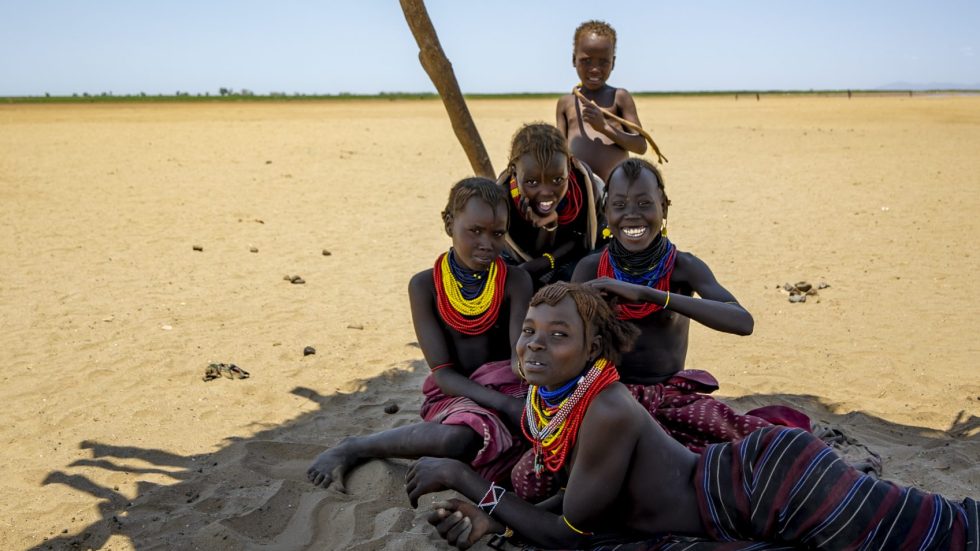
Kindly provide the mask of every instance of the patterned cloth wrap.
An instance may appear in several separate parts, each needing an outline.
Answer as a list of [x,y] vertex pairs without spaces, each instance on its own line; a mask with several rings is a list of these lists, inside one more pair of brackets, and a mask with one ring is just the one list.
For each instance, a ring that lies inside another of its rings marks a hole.
[[873,549],[890,550],[959,550],[980,551],[980,515],[977,502],[969,497],[958,504],[940,495],[904,487],[866,475],[849,466],[824,443],[806,431],[781,427],[769,427],[755,432],[737,443],[712,445],[702,454],[695,477],[701,515],[713,540],[752,540],[795,545],[799,548],[827,550]]
[[980,511],[975,500],[968,497],[958,504],[942,496],[876,479],[849,467],[834,451],[807,431],[783,427],[770,427],[757,430],[739,442],[710,445],[701,456],[695,477],[695,483],[701,514],[711,539],[668,536],[640,542],[602,544],[591,548],[596,551],[762,551],[817,549],[822,550],[865,550],[980,551]]
[[[444,395],[431,374],[425,380],[422,388],[425,398],[420,411],[423,420],[442,424],[467,426],[483,437],[483,446],[470,465],[487,480],[498,482],[507,476],[523,452],[529,447],[518,427],[510,428],[496,411],[480,405],[466,397]],[[470,375],[471,380],[492,390],[517,398],[525,398],[528,387],[512,372],[510,359],[485,363]]]
[[[719,388],[719,383],[709,372],[700,370],[682,370],[663,383],[649,385],[629,384],[625,385],[633,395],[671,436],[693,451],[699,453],[709,444],[734,441],[745,436],[758,429],[776,424],[810,430],[810,420],[804,413],[785,406],[768,406],[753,410],[741,416],[728,406],[708,395]],[[546,471],[539,476],[533,473],[533,452],[528,451],[519,461],[511,474],[512,484],[517,495],[528,501],[538,502],[556,493],[562,485],[556,476]]]

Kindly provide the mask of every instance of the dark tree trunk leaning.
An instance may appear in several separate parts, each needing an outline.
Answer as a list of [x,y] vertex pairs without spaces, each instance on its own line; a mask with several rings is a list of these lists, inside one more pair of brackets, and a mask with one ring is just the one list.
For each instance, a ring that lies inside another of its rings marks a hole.
[[440,45],[437,35],[425,7],[423,0],[400,0],[400,4],[407,22],[420,49],[419,59],[423,68],[435,86],[445,106],[453,129],[466,154],[475,174],[493,179],[496,175],[489,157],[460,90],[451,65]]

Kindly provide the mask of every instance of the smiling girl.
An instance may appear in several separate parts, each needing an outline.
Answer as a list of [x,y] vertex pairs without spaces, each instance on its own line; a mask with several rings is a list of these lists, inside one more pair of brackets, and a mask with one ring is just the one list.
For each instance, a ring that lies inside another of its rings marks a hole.
[[496,181],[510,196],[511,222],[507,237],[506,260],[519,265],[531,274],[536,288],[551,282],[569,280],[579,260],[594,250],[604,221],[599,208],[602,191],[589,167],[570,156],[564,136],[553,126],[542,123],[524,125],[513,137],[508,167]]

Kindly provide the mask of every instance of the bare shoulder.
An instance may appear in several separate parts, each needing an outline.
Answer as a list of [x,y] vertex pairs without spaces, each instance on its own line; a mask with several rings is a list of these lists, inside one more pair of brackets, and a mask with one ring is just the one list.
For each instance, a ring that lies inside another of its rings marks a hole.
[[581,259],[575,269],[571,281],[580,283],[596,279],[601,252],[601,248],[600,250]]
[[423,296],[431,296],[434,292],[434,288],[433,269],[431,268],[415,274],[410,280],[409,285],[409,293],[410,297]]
[[505,285],[511,295],[521,294],[530,296],[533,287],[533,283],[530,275],[523,269],[517,266],[507,266],[507,277]]
[[636,401],[624,385],[616,383],[604,389],[597,395],[590,404],[583,421],[597,427],[615,427],[617,432],[622,430],[635,429],[642,427],[643,416],[637,413],[648,414],[638,409]]
[[706,271],[711,271],[705,262],[691,252],[682,251],[678,250],[676,256],[674,273],[687,279],[692,276],[695,276]]
[[624,88],[616,88],[615,95],[615,100],[617,105],[624,105],[627,101],[631,106],[634,102],[633,97],[629,91]]
[[574,94],[567,94],[560,97],[557,104],[560,109],[568,108],[569,106],[573,105],[574,101]]

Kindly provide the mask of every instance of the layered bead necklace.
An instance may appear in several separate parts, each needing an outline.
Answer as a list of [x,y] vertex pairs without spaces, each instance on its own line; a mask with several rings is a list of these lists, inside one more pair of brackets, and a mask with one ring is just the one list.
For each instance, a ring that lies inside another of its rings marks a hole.
[[619,374],[614,365],[601,357],[582,375],[573,379],[558,389],[552,391],[533,385],[529,387],[521,424],[525,436],[532,444],[534,452],[534,473],[539,476],[545,467],[552,472],[558,472],[565,463],[568,453],[574,446],[576,438],[586,411],[590,403],[598,393],[619,379]]
[[[559,225],[566,225],[574,221],[578,216],[581,210],[582,204],[582,191],[578,183],[578,179],[570,162],[569,164],[567,192],[565,196],[559,203],[557,209],[558,219],[557,221]],[[521,208],[521,195],[519,186],[516,178],[516,174],[512,174],[509,183],[511,196],[517,211],[518,211],[523,219],[527,220]]]
[[[677,249],[665,236],[658,236],[648,248],[636,253],[629,252],[614,238],[600,257],[597,272],[597,277],[608,277],[657,289],[665,292],[669,291],[671,277],[675,264]],[[623,320],[640,319],[662,309],[662,306],[649,302],[643,303],[622,303],[617,308],[617,317]]]
[[444,253],[436,260],[433,272],[438,311],[444,322],[460,333],[468,335],[478,335],[484,333],[496,322],[504,296],[504,289],[508,268],[501,258],[496,258],[487,272],[476,272],[468,271],[459,266],[455,259],[455,253],[451,248],[448,253]]

